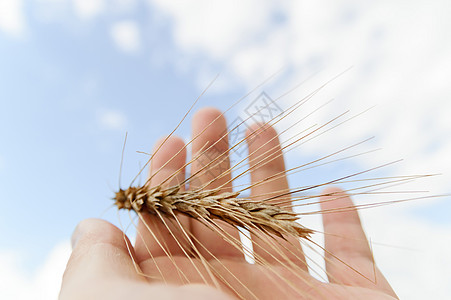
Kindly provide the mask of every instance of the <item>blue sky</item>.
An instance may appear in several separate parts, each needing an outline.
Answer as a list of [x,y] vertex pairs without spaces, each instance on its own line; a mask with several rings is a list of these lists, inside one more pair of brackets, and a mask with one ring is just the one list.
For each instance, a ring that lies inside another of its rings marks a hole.
[[[451,91],[449,83],[451,54],[449,8],[446,1],[414,1],[408,6],[387,2],[353,1],[286,2],[282,5],[272,1],[237,3],[194,1],[181,2],[117,0],[44,0],[28,1],[0,0],[0,179],[2,190],[0,218],[0,254],[13,255],[18,278],[35,287],[43,265],[49,263],[52,251],[67,241],[75,225],[84,218],[101,216],[110,205],[109,199],[118,185],[120,155],[125,132],[129,133],[122,177],[125,184],[133,177],[146,158],[135,150],[149,151],[155,140],[171,131],[204,88],[219,73],[219,78],[196,107],[211,105],[224,110],[253,87],[283,66],[283,72],[262,89],[274,98],[314,73],[321,72],[298,91],[280,103],[285,108],[334,75],[353,65],[351,70],[320,95],[312,107],[333,97],[337,99],[311,122],[323,122],[340,111],[351,108],[353,115],[377,103],[371,112],[327,137],[326,141],[307,144],[289,154],[293,165],[373,135],[377,137],[367,148],[384,148],[382,154],[370,159],[357,158],[344,164],[346,170],[357,170],[401,158],[407,161],[378,174],[386,175],[444,173],[440,178],[413,185],[412,189],[425,187],[436,194],[449,193],[451,140],[450,135]],[[383,212],[412,226],[432,231],[427,255],[437,256],[439,246],[448,250],[451,230],[449,197]],[[226,114],[232,122],[259,92]],[[441,278],[449,274],[439,263],[430,263],[427,268]],[[393,266],[393,277],[399,288],[421,282],[422,277],[405,282],[398,278]],[[378,236],[376,219],[383,215],[376,212],[368,221],[369,231]],[[190,115],[177,134],[189,139]],[[388,266],[397,256],[389,251],[385,258],[384,248],[380,259]],[[400,240],[409,246],[416,241],[394,237],[380,240],[387,243]],[[111,208],[104,216],[117,223],[115,212]],[[337,164],[326,170],[338,174],[344,170]],[[309,176],[312,181],[324,179],[318,171]],[[399,227],[398,233],[403,234],[408,226],[394,221]],[[298,176],[291,181],[303,180]]]
[[[20,247],[24,241],[14,238],[19,230],[23,238],[30,241],[40,248],[48,248],[59,239],[67,236],[79,219],[102,211],[107,205],[105,199],[108,194],[108,180],[116,189],[121,145],[126,130],[130,131],[130,147],[136,147],[133,137],[137,137],[147,131],[150,141],[171,128],[177,121],[162,127],[158,130],[149,130],[158,126],[158,115],[170,109],[180,116],[198,92],[192,84],[169,70],[163,74],[158,70],[152,69],[141,55],[127,56],[120,52],[109,39],[101,34],[106,29],[99,21],[79,36],[69,34],[62,26],[39,24],[31,19],[29,37],[26,41],[14,41],[2,36],[1,60],[2,70],[1,75],[2,107],[2,136],[6,137],[2,155],[5,159],[2,173],[4,186],[8,187],[6,207],[2,212],[2,220],[7,224],[18,223],[7,240]],[[99,123],[99,115],[120,112],[119,116],[128,115],[127,124],[119,124],[124,128],[110,128]],[[24,200],[21,219],[13,212],[18,210],[17,205]],[[38,222],[44,216],[52,218],[54,222]],[[26,230],[31,224],[19,220],[33,220],[33,230]],[[170,99],[180,99],[178,105],[171,104]],[[140,145],[148,150],[149,140]],[[53,232],[43,236],[38,232]]]

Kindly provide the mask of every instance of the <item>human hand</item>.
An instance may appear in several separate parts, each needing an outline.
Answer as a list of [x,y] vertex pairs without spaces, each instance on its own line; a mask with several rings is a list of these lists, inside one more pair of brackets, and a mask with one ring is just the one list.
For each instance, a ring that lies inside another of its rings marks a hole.
[[[144,214],[138,226],[139,235],[135,247],[132,247],[121,231],[109,223],[99,220],[87,220],[81,223],[74,234],[74,250],[66,270],[59,299],[147,299],[153,297],[160,299],[176,299],[180,297],[187,299],[228,299],[237,294],[246,299],[312,299],[394,299],[396,295],[381,273],[374,265],[371,253],[356,210],[328,213],[323,215],[325,236],[326,268],[330,283],[319,282],[308,273],[301,246],[290,242],[280,241],[284,246],[282,255],[267,243],[254,243],[254,254],[263,259],[264,264],[250,264],[245,261],[242,251],[231,246],[221,235],[188,216],[178,216],[182,230],[163,224],[153,216]],[[228,150],[227,137],[222,137],[226,129],[226,122],[215,109],[204,109],[197,113],[193,122],[193,136],[200,134],[193,142],[192,147],[194,155],[201,152],[207,144],[216,144],[192,163],[192,175]],[[276,132],[268,126],[263,132],[259,126],[253,126],[252,130],[258,130],[258,138],[250,142],[251,134],[247,133],[250,157],[251,179],[255,183],[286,170]],[[152,178],[151,186],[159,184],[176,172],[173,182],[181,182],[185,177],[186,154],[183,141],[174,137],[166,140],[152,160],[151,170]],[[232,190],[229,159],[223,159],[217,164],[212,164],[207,172],[199,172],[195,179],[198,184],[204,184],[214,179],[207,188],[221,187],[223,192]],[[320,200],[323,212],[353,205],[350,197],[337,188],[328,188]],[[282,194],[289,191],[286,176],[278,176],[276,180],[253,186],[251,193],[253,199],[276,192]],[[228,277],[229,286],[222,279],[216,286],[228,294],[203,284],[215,285],[213,277],[205,267],[206,263],[219,271],[223,279]],[[186,239],[184,230],[191,233],[200,256],[187,255],[187,245],[181,245]],[[229,238],[240,238],[237,230],[216,220]],[[296,277],[286,266],[291,264],[296,264]],[[268,273],[285,274],[282,276],[268,276]],[[371,281],[376,276],[377,284]],[[255,242],[259,239],[253,236]]]

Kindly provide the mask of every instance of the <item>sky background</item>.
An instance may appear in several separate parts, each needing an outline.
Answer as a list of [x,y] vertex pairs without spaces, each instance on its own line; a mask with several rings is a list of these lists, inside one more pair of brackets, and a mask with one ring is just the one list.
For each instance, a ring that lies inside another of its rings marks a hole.
[[[56,299],[62,273],[70,251],[69,237],[79,220],[90,217],[103,217],[118,225],[110,198],[118,187],[120,157],[125,133],[129,133],[121,184],[127,185],[147,158],[136,150],[149,151],[158,138],[172,131],[204,88],[219,74],[218,78],[195,107],[212,106],[225,110],[242,96],[279,70],[278,75],[225,114],[230,123],[246,115],[246,110],[263,91],[274,100],[301,82],[302,86],[280,100],[279,107],[285,109],[342,71],[352,68],[330,84],[298,113],[288,116],[280,126],[281,130],[330,99],[335,100],[308,119],[309,124],[320,124],[349,109],[351,117],[375,105],[371,110],[324,135],[290,151],[287,156],[288,166],[296,166],[370,137],[376,137],[348,155],[378,148],[382,150],[294,176],[289,180],[293,186],[318,182],[399,159],[404,161],[367,176],[390,176],[420,174],[443,174],[404,186],[401,190],[428,190],[430,195],[447,194],[451,189],[451,83],[451,6],[447,0],[425,1],[258,1],[66,0],[0,0],[0,201],[0,299]],[[424,299],[432,293],[435,299],[444,299],[450,295],[451,261],[451,204],[448,196],[361,211],[366,231],[373,241],[376,260],[402,299]],[[189,141],[191,114],[176,133]],[[287,138],[307,127],[302,123],[283,137]],[[306,224],[318,229],[319,219],[305,219]],[[360,201],[384,201],[388,199],[368,198]]]

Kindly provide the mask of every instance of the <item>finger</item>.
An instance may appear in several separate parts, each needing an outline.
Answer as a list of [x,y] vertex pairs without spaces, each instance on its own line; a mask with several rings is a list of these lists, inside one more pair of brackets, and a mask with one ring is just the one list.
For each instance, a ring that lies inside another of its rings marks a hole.
[[[232,190],[230,167],[226,121],[221,112],[213,108],[206,108],[197,112],[193,119],[192,127],[193,141],[193,158],[200,156],[192,162],[192,174],[197,174],[190,181],[190,190],[209,184],[203,188],[208,189],[221,188],[221,192],[227,192]],[[191,228],[198,241],[199,246],[198,248],[204,257],[211,257],[208,251],[217,257],[239,257],[244,259],[243,253],[225,240],[235,241],[239,241],[239,235],[236,229],[222,221],[217,220],[213,221],[222,228],[213,230],[209,228],[197,221],[193,220],[191,224]]]
[[[140,214],[140,220],[138,224],[138,232],[135,249],[137,258],[140,263],[146,260],[161,256],[165,256],[184,255],[189,248],[187,244],[185,235],[178,224],[172,218],[165,216],[161,211],[160,214],[152,214],[144,213]],[[155,145],[154,150],[155,154],[151,162],[150,172],[151,180],[149,186],[151,188],[161,185],[162,188],[176,186],[185,179],[185,170],[184,166],[186,159],[186,151],[184,147],[184,143],[180,138],[172,136],[167,139],[162,139]],[[178,217],[184,230],[189,230],[189,222],[186,216],[180,216]],[[180,191],[184,191],[184,185],[180,185]]]
[[143,278],[139,276],[132,259],[133,249],[130,243],[121,230],[109,223],[105,221],[97,219],[88,219],[81,222],[77,227],[73,235],[73,250],[65,271],[62,282],[61,295],[69,295],[73,292],[91,285],[94,282],[109,280],[113,281],[121,279],[128,279],[140,282],[144,282]]
[[[275,204],[283,202],[285,203],[290,201],[288,182],[285,173],[285,168],[283,156],[277,133],[273,128],[267,125],[259,124],[253,124],[247,134],[247,141],[249,149],[249,165],[251,169],[251,196],[253,200],[263,200]],[[254,253],[268,263],[273,264],[289,261],[293,262],[306,271],[307,267],[304,254],[297,238],[291,237],[287,237],[286,241],[278,237],[266,237],[262,233],[258,234],[254,233],[252,237]],[[284,195],[279,197],[276,195]]]
[[[320,200],[323,213],[323,220],[325,236],[325,251],[326,269],[331,283],[337,283],[347,285],[376,289],[384,291],[388,294],[396,297],[396,295],[382,274],[375,266],[373,256],[362,227],[358,213],[350,197],[343,191],[336,187],[332,187],[325,190]],[[341,209],[346,211],[339,211]]]

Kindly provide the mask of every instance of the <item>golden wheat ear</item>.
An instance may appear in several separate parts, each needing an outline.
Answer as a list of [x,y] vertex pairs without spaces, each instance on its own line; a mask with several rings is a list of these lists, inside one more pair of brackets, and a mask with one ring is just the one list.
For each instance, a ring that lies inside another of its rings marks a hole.
[[[271,105],[275,105],[287,93],[256,109],[245,118],[238,118],[233,126],[227,126],[223,114],[210,108],[195,116],[194,129],[192,139],[186,143],[174,135],[199,99],[189,109],[175,129],[158,143],[149,159],[132,182],[150,165],[150,176],[143,186],[131,186],[116,193],[115,202],[119,209],[133,210],[138,215],[138,223],[131,217],[131,224],[137,228],[137,239],[133,257],[137,271],[151,282],[164,282],[170,284],[204,283],[213,286],[241,299],[268,299],[264,287],[269,286],[283,298],[304,299],[316,298],[329,299],[334,296],[321,282],[310,276],[305,249],[325,253],[326,277],[322,280],[339,283],[344,279],[335,270],[351,273],[362,286],[377,287],[382,276],[373,263],[371,268],[363,269],[348,262],[342,255],[321,246],[311,238],[313,234],[323,234],[327,241],[339,237],[343,242],[358,241],[368,244],[365,236],[340,236],[326,228],[322,230],[303,226],[301,217],[312,214],[353,214],[359,209],[429,197],[401,198],[408,194],[422,191],[396,191],[394,187],[429,175],[420,175],[389,177],[371,177],[371,172],[391,164],[385,164],[308,186],[288,186],[287,176],[299,172],[363,155],[368,155],[375,151],[351,152],[370,139],[352,143],[329,154],[285,170],[283,154],[317,138],[355,118],[361,114],[344,119],[348,112],[339,113],[324,124],[305,125],[305,129],[280,142],[274,126],[289,116],[299,116],[296,122],[280,133],[284,133],[291,127],[305,121],[332,102],[321,103],[313,111],[301,114],[300,108],[328,84],[326,83],[286,109],[278,111],[269,119],[253,125],[247,124]],[[358,205],[346,200],[349,196],[383,194],[397,195],[397,200]],[[339,190],[318,191],[329,184],[350,184],[354,185],[343,192]],[[229,138],[244,127],[246,133],[229,146]],[[249,175],[251,179],[250,183],[236,185],[234,192],[231,184]],[[232,105],[229,110],[252,93],[248,93]],[[190,146],[194,151],[187,161],[187,150]],[[248,153],[242,157],[236,157],[237,153]],[[299,85],[288,91],[293,92]]]

